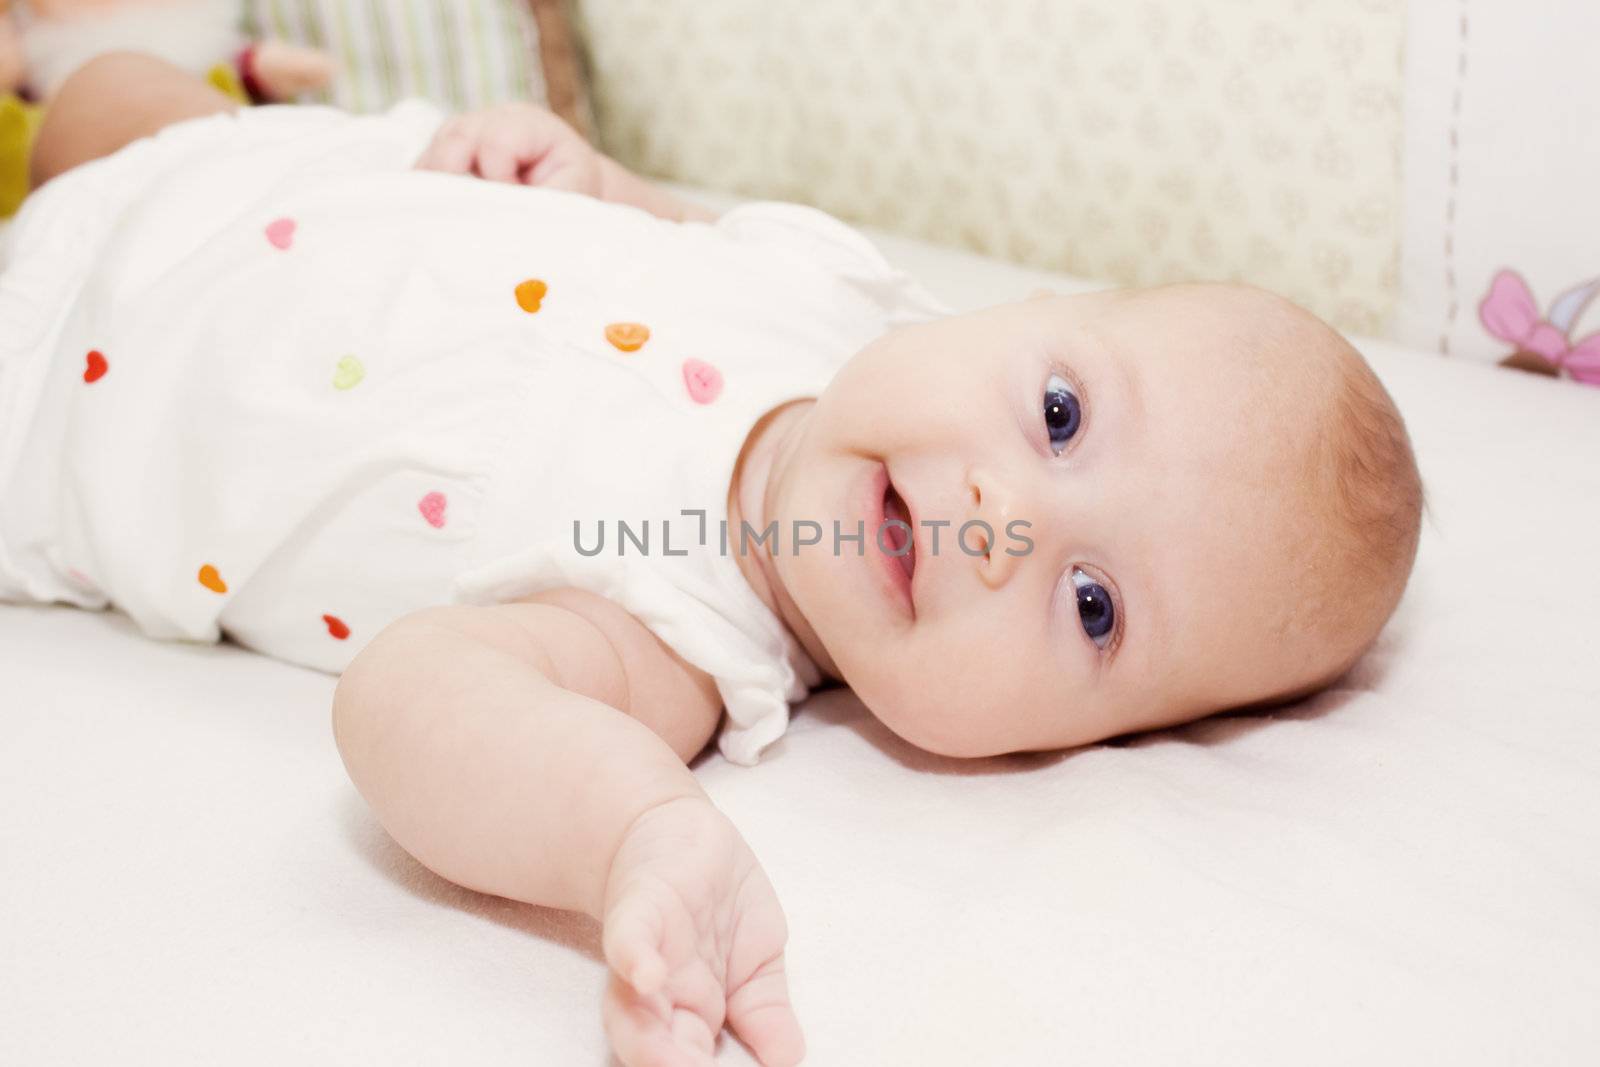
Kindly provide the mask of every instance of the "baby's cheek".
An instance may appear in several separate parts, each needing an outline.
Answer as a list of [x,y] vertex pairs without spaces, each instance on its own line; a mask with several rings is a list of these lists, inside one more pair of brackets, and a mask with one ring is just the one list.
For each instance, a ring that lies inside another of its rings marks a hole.
[[960,649],[952,647],[941,655],[947,674],[942,689],[961,703],[960,726],[971,755],[1058,749],[1097,740],[1116,732],[1098,733],[1108,681],[1094,659],[1095,653],[1072,647],[1056,647],[1061,635],[1050,632],[1045,623],[1025,624],[1014,615],[992,621],[983,641]]
[[1039,682],[1035,674],[1008,654],[1005,643],[985,639],[981,627],[963,626],[912,634],[906,641],[911,646],[891,679],[894,714],[899,723],[886,723],[904,738],[927,750],[950,756],[978,757],[1024,748],[1028,725],[1034,717],[1028,687]]

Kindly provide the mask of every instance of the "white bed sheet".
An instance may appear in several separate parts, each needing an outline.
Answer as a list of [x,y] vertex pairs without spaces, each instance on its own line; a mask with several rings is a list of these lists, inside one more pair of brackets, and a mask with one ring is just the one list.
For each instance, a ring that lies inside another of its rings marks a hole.
[[[1594,649],[1600,641],[1600,392],[1372,345],[1366,347],[1408,416],[1427,481],[1428,521],[1414,585],[1389,633],[1343,687],[1283,713],[1228,718],[1070,754],[955,764],[909,750],[838,693],[816,697],[756,770],[706,758],[697,773],[761,855],[789,915],[792,988],[816,1064],[1578,1063],[1600,1061],[1600,684]],[[147,643],[120,616],[0,606],[0,1064],[347,1063],[604,1064],[597,927],[586,919],[475,895],[423,871],[377,828],[344,776],[327,725],[331,679],[228,648]],[[904,241],[885,240],[889,252],[957,307],[1022,296],[1043,276]],[[725,1036],[719,1063],[753,1062]]]

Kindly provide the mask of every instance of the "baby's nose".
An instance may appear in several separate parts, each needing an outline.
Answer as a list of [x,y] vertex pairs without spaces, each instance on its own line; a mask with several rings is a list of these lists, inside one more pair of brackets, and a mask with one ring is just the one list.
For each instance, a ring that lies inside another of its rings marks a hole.
[[975,467],[968,474],[968,491],[971,503],[970,515],[960,528],[957,539],[960,550],[973,559],[982,580],[992,588],[999,588],[1009,580],[1030,546],[1025,538],[1018,538],[1013,523],[1026,520],[1016,510],[1017,495],[1008,480],[996,469]]

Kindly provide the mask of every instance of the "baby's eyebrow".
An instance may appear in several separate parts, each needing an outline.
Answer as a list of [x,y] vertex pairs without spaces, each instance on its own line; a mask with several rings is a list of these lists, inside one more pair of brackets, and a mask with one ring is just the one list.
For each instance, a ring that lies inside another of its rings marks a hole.
[[1169,615],[1165,609],[1162,597],[1155,592],[1151,578],[1151,568],[1145,567],[1139,586],[1148,595],[1138,598],[1135,605],[1130,606],[1125,585],[1118,586],[1123,598],[1122,634],[1112,657],[1113,664],[1120,660],[1135,631],[1140,635],[1135,643],[1136,648],[1158,649],[1171,647],[1172,633]]
[[1143,417],[1144,411],[1144,382],[1136,361],[1126,349],[1102,332],[1090,326],[1085,331],[1107,355],[1107,361],[1114,365],[1117,401],[1125,416]]
[[[1112,420],[1125,427],[1141,421],[1145,415],[1145,381],[1137,363],[1126,348],[1092,325],[1086,325],[1084,331],[1089,340],[1105,354],[1104,362],[1113,365],[1112,373],[1099,375],[1100,389],[1086,383],[1085,388],[1093,394],[1088,399],[1091,412],[1104,410],[1108,402],[1116,410]],[[1153,567],[1143,566],[1137,581],[1129,581],[1127,572],[1106,571],[1118,591],[1120,636],[1109,660],[1113,664],[1121,660],[1136,618],[1138,631],[1143,634],[1138,643],[1159,649],[1171,637],[1170,620],[1151,582]],[[1130,608],[1130,586],[1136,586],[1147,595],[1133,598],[1135,602]]]

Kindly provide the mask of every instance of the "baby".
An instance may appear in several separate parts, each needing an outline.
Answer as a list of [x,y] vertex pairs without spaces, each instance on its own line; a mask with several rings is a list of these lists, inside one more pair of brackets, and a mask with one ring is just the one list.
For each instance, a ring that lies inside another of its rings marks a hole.
[[762,867],[685,766],[715,735],[728,758],[749,763],[785,730],[789,703],[825,680],[847,684],[889,729],[921,748],[959,758],[1068,747],[1312,693],[1352,666],[1395,608],[1415,557],[1422,490],[1401,418],[1359,354],[1313,316],[1263,291],[1223,284],[1056,296],[951,317],[853,232],[816,211],[752,204],[717,219],[626,172],[544,111],[523,105],[447,120],[418,104],[360,120],[314,108],[231,113],[225,100],[153,60],[117,55],[88,64],[65,85],[39,137],[36,193],[8,237],[0,313],[0,598],[120,607],[153,635],[238,642],[342,675],[333,707],[336,740],[354,782],[399,844],[443,877],[488,894],[587,913],[603,923],[605,1029],[623,1064],[707,1064],[725,1024],[767,1065],[797,1063],[805,1046],[785,987],[785,919]]

